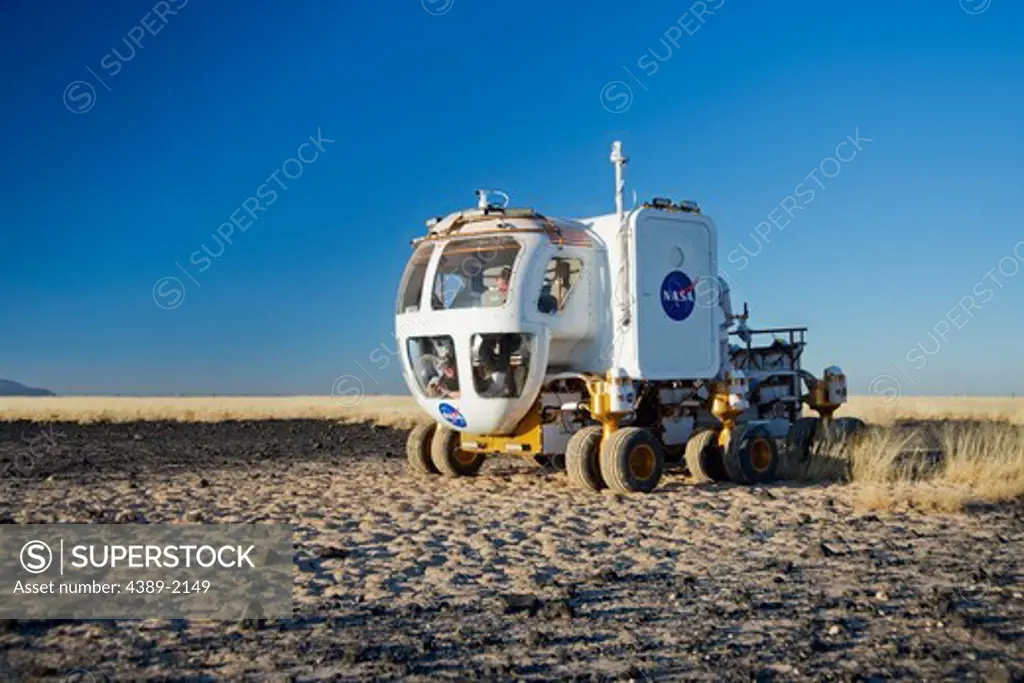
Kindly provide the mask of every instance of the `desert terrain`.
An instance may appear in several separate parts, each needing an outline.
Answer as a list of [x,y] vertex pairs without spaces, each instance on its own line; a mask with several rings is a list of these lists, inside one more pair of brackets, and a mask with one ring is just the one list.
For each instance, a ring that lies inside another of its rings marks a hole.
[[[0,399],[0,523],[279,522],[295,526],[294,613],[292,619],[231,623],[190,620],[0,622],[0,680],[110,681],[115,680],[737,680],[1024,680],[1024,436],[1024,402],[1008,399],[907,399],[887,409],[860,398],[847,409],[879,426],[858,446],[826,454],[788,481],[763,487],[692,483],[682,472],[670,472],[654,495],[626,497],[573,490],[562,475],[515,459],[493,458],[477,477],[456,480],[408,475],[404,466],[405,429],[422,418],[406,398],[376,397],[344,409],[330,398],[40,398]],[[943,461],[922,466],[904,456],[914,442],[945,453]]]

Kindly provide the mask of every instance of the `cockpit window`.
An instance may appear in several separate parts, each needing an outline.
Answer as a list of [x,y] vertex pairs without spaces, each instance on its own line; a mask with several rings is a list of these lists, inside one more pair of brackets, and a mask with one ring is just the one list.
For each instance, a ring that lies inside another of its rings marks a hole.
[[409,360],[412,372],[421,391],[429,398],[459,398],[460,394],[454,343],[451,336],[412,337],[407,341]]
[[501,306],[506,302],[515,262],[521,248],[519,242],[509,236],[495,236],[450,241],[444,248],[435,274],[431,298],[433,310],[439,310]]
[[560,313],[564,309],[570,294],[582,271],[583,263],[581,259],[569,257],[553,257],[548,263],[538,302],[538,309],[541,313],[554,314]]
[[398,307],[398,313],[418,312],[423,288],[428,265],[434,250],[434,244],[424,242],[417,247],[405,269],[399,290]]

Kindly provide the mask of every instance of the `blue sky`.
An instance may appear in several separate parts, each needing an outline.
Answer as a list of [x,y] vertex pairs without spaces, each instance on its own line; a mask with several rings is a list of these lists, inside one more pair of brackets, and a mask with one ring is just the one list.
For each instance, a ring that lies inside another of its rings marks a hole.
[[[361,376],[369,392],[401,389],[396,365],[379,360],[391,343],[395,290],[412,239],[426,218],[471,204],[476,187],[497,187],[551,215],[581,216],[612,210],[609,143],[621,138],[630,157],[629,184],[643,199],[656,195],[696,199],[719,222],[722,262],[737,302],[749,301],[758,324],[808,324],[810,368],[839,362],[862,394],[877,375],[889,375],[905,393],[1011,393],[1024,389],[1019,350],[1024,328],[1024,253],[1019,161],[1024,155],[1024,5],[1006,0],[937,0],[769,3],[740,0],[681,2],[407,0],[265,4],[221,1],[66,3],[20,0],[2,8],[3,107],[0,230],[0,376],[69,393],[328,393],[339,375]],[[249,214],[243,204],[260,191],[265,205]],[[214,241],[224,223],[231,244]]]

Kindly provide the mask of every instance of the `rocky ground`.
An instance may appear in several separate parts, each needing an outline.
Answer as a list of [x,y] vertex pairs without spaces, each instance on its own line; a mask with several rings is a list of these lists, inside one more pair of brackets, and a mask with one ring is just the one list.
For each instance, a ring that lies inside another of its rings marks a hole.
[[1024,680],[1024,508],[1019,502],[950,516],[906,512],[865,514],[852,508],[849,487],[780,485],[764,488],[691,484],[680,474],[669,475],[655,494],[641,498],[590,494],[569,489],[564,477],[511,460],[496,459],[476,478],[452,481],[404,474],[404,431],[313,420],[208,423],[44,424],[0,422],[0,521],[9,523],[78,522],[280,522],[295,525],[294,615],[292,619],[236,623],[189,621],[0,622],[0,679],[91,681],[147,679],[200,680],[415,680],[440,679],[555,680]]

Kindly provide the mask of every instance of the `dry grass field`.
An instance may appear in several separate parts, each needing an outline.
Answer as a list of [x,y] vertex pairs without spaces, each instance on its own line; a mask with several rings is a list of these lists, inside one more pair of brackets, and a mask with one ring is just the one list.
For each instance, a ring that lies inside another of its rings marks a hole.
[[1024,500],[1024,426],[1001,421],[956,420],[916,420],[872,426],[866,434],[852,442],[839,444],[823,443],[807,466],[793,477],[807,482],[837,481],[851,484],[858,509],[900,509],[908,506],[938,512],[962,511],[974,505]]
[[[340,399],[327,396],[311,396],[253,397],[249,396],[169,397],[66,396],[62,397],[0,397],[0,421],[20,420],[93,422],[100,421],[121,422],[145,420],[165,420],[213,422],[234,419],[337,419],[347,421],[371,421],[387,426],[407,426],[424,419],[411,396],[365,396],[352,406],[353,399]],[[857,416],[872,424],[887,425],[899,420],[964,420],[1004,422],[1024,425],[1024,398],[990,397],[902,397],[892,406],[880,406],[869,397],[856,396],[837,414]]]
[[321,419],[354,422],[368,421],[385,426],[410,427],[417,421],[426,419],[410,396],[363,396],[352,406],[353,398],[340,399],[327,396],[302,396],[262,397],[257,396],[189,397],[143,397],[67,396],[63,397],[0,397],[0,421],[22,420],[58,422],[121,422],[166,420],[186,422],[217,422],[229,420],[294,419]]
[[889,424],[901,420],[941,420],[1002,422],[1024,425],[1024,398],[996,397],[964,397],[902,396],[891,406],[880,405],[874,398],[854,395],[838,414],[856,416],[872,424]]

